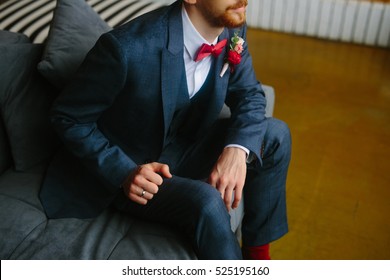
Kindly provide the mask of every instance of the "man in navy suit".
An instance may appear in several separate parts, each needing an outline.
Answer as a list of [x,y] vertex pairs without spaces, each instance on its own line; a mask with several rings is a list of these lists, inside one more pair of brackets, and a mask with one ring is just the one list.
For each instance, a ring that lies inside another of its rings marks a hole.
[[[142,16],[102,36],[87,56],[76,76],[59,97],[53,106],[51,118],[69,153],[65,152],[50,167],[41,195],[47,214],[51,217],[88,217],[95,216],[110,205],[143,219],[160,222],[180,228],[188,235],[199,259],[269,259],[269,243],[287,233],[285,186],[290,156],[290,135],[288,127],[281,121],[265,117],[266,102],[262,88],[256,79],[246,42],[245,10],[248,0],[180,0],[169,6]],[[244,195],[245,214],[242,227],[243,245],[241,249],[230,227],[229,210],[238,206]],[[218,118],[225,102],[231,109],[231,117],[225,121]],[[229,51],[234,53],[236,61],[230,57]],[[225,64],[230,68],[222,72]]]

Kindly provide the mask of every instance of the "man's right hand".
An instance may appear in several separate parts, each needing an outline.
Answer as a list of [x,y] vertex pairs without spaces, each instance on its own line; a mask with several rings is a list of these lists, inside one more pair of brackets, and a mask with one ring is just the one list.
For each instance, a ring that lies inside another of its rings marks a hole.
[[138,166],[128,177],[122,185],[125,195],[131,200],[139,204],[145,205],[150,200],[158,193],[159,187],[163,182],[163,178],[171,178],[172,174],[170,173],[168,165],[156,162],[151,163]]

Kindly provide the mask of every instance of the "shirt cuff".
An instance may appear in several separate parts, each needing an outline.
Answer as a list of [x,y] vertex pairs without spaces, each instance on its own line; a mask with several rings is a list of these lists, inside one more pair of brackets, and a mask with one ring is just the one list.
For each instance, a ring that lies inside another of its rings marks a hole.
[[248,158],[250,153],[249,149],[246,148],[240,145],[236,144],[230,144],[225,147],[234,147],[239,148],[245,151],[247,156],[247,160]]

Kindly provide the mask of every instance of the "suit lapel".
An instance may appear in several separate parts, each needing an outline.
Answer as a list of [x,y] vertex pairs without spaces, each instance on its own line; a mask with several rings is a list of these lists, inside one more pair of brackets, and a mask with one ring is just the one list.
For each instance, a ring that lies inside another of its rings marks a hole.
[[230,42],[229,33],[226,28],[219,37],[219,41],[224,39],[228,39],[228,43],[226,47],[218,57],[214,64],[215,69],[214,70],[214,90],[210,99],[209,110],[209,115],[208,117],[212,119],[218,116],[223,106],[225,100],[229,78],[230,75],[229,70],[220,78],[220,74],[223,67],[224,62]]
[[[161,84],[164,119],[164,139],[165,139],[176,108],[177,97],[181,89],[180,84],[185,68],[183,58],[184,43],[183,34],[183,30],[181,14],[181,2],[179,1],[174,4],[169,20],[168,25],[167,48],[163,50],[161,63]],[[227,71],[223,77],[220,77],[220,73],[222,69],[226,55],[226,51],[229,47],[230,41],[228,41],[228,45],[222,52],[214,64],[215,69],[214,78],[214,90],[210,99],[209,109],[206,118],[206,123],[213,120],[219,115],[225,100],[230,73]],[[230,40],[229,33],[226,27],[223,32],[219,37],[219,41],[220,41],[226,38]]]
[[161,84],[164,119],[164,138],[165,140],[174,112],[175,112],[177,96],[180,91],[180,86],[183,73],[185,70],[183,58],[183,31],[181,13],[181,3],[179,0],[174,6],[169,18],[168,25],[167,48],[163,50],[161,64]]

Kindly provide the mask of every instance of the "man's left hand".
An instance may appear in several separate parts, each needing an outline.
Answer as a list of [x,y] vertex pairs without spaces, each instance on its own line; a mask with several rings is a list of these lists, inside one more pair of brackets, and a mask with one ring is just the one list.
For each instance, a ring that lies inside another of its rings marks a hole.
[[[242,191],[244,186],[246,175],[247,168],[246,163],[246,152],[240,148],[234,147],[226,147],[223,151],[213,169],[208,179],[208,183],[217,188],[221,195],[229,212],[232,206],[233,209],[237,208],[242,197]],[[234,200],[232,204],[232,198],[234,194]]]

